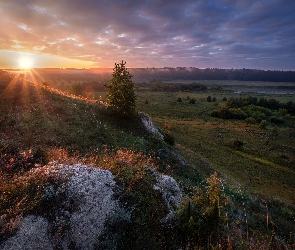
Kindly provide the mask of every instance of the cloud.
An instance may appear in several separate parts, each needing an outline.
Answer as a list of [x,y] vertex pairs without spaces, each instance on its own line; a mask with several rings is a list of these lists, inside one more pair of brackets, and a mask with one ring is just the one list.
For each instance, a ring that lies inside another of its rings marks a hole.
[[258,67],[269,68],[281,67],[273,65],[277,57],[278,63],[283,58],[286,69],[294,69],[295,61],[295,2],[290,0],[252,0],[246,1],[224,0],[195,0],[147,0],[139,1],[75,0],[48,1],[26,0],[15,0],[5,1],[0,1],[1,26],[0,37],[1,44],[0,49],[5,50],[17,49],[31,52],[38,50],[43,53],[98,62],[97,66],[113,67],[114,62],[123,59],[131,63],[129,67],[164,66],[226,67],[244,67],[247,63],[242,61],[252,57],[252,68]]

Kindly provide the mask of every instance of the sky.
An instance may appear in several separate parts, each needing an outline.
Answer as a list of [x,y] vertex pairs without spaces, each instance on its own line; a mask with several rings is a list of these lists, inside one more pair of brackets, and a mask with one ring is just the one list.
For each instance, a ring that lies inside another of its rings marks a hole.
[[49,0],[0,0],[0,68],[38,67],[45,68],[97,68],[114,67],[115,63],[123,60],[127,62],[126,66],[130,68],[161,67],[233,68],[240,68],[274,70],[295,70],[295,0],[289,0]]

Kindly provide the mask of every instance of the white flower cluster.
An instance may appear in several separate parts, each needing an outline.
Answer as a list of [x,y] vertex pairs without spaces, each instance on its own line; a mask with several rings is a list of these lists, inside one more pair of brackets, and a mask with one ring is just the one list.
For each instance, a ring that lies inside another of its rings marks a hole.
[[[77,205],[73,212],[68,215],[69,217],[68,223],[69,229],[64,238],[59,241],[63,249],[70,249],[70,244],[74,244],[77,249],[93,249],[99,237],[103,231],[106,220],[119,209],[119,202],[113,199],[113,189],[116,185],[112,174],[108,171],[90,167],[83,165],[54,165],[46,166],[39,170],[45,173],[59,172],[62,175],[68,176],[68,180],[65,185],[66,199],[72,200],[78,198]],[[21,222],[21,226],[17,234],[9,239],[0,246],[0,248],[6,250],[11,249],[15,250],[20,249],[53,249],[54,241],[48,230],[50,226],[50,222],[41,217],[31,216],[27,216]]]
[[143,124],[147,130],[148,131],[153,134],[159,137],[163,140],[164,137],[163,136],[154,125],[147,115],[143,113],[140,113],[140,116]]

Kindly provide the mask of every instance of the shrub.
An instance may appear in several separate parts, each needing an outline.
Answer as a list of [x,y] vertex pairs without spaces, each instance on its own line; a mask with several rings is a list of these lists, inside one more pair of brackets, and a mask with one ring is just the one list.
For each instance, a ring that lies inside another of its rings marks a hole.
[[166,131],[162,132],[162,133],[164,137],[164,141],[168,144],[173,146],[175,143],[175,139],[173,135],[172,135],[170,131]]
[[241,102],[242,101],[236,98],[231,97],[228,101],[227,99],[226,106],[229,108],[240,108],[242,106]]
[[44,165],[48,163],[48,159],[47,155],[45,151],[39,148],[36,150],[30,150],[19,152],[17,148],[7,148],[6,150],[2,150],[0,154],[0,174],[1,172],[7,175],[13,176],[13,175],[18,173],[22,173],[31,169],[39,165]]
[[251,124],[255,124],[256,122],[256,121],[253,117],[249,117],[245,119],[245,121],[248,125]]
[[237,150],[241,150],[242,149],[244,144],[243,141],[236,139],[234,140],[233,141],[233,147]]
[[267,119],[267,115],[266,117],[263,113],[257,112],[253,114],[253,116],[259,124],[262,120],[266,120]]
[[175,144],[175,139],[173,135],[171,133],[167,124],[166,125],[165,123],[164,128],[161,132],[163,134],[163,138],[166,143],[172,146]]
[[219,231],[223,217],[221,212],[225,205],[226,197],[223,191],[223,185],[220,179],[218,178],[216,172],[207,179],[207,186],[205,189],[195,188],[195,192],[193,196],[183,201],[180,208],[176,213],[177,217],[179,234],[182,244],[181,249],[202,249],[208,247],[209,240],[212,245],[217,244],[220,236]]
[[222,101],[227,101],[227,98],[225,97],[223,97]]
[[208,96],[207,98],[207,102],[211,102],[212,100],[211,96]]
[[189,100],[189,104],[195,104],[195,102],[196,102],[194,98],[193,98]]
[[177,102],[182,102],[182,98],[178,97]]
[[288,110],[283,108],[280,108],[278,111],[279,115],[284,117],[285,116],[288,114]]
[[[224,119],[237,119],[242,120],[247,118],[248,116],[247,114],[240,109],[231,108],[223,107],[218,111],[214,111],[210,114],[213,116],[218,117]],[[218,106],[218,103],[217,104]]]
[[74,83],[71,87],[70,93],[76,96],[81,96],[83,92],[83,89],[81,84],[79,83]]
[[216,97],[214,97],[210,100],[213,102],[215,102],[217,100]]
[[274,136],[278,136],[278,128],[275,126],[272,130],[271,134]]
[[231,113],[229,109],[225,107],[221,108],[219,112],[220,118],[227,119],[229,119],[231,117]]
[[267,124],[266,120],[262,120],[259,125],[259,128],[264,129],[266,129]]
[[285,122],[283,117],[271,116],[270,118],[270,122],[276,124],[283,124]]

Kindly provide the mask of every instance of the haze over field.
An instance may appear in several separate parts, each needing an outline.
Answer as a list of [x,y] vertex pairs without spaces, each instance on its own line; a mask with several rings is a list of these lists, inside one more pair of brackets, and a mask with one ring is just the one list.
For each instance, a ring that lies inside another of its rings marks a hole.
[[191,0],[175,1],[162,0],[132,1],[75,0],[53,1],[18,0],[0,0],[1,25],[0,38],[0,68],[61,67],[87,68],[92,67],[113,67],[115,62],[123,59],[128,62],[128,67],[175,67],[179,66],[205,68],[246,68],[290,70],[295,70],[295,2],[291,0],[262,0],[236,1],[232,0],[212,1],[195,1]]

